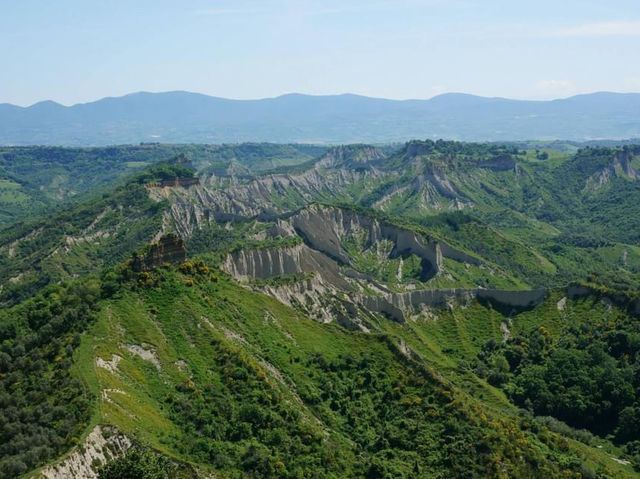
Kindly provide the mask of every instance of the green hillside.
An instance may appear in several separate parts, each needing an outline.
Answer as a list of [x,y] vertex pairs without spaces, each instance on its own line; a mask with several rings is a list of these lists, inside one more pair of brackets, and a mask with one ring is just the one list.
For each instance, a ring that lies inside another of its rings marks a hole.
[[[351,145],[329,149],[293,145],[165,146],[114,147],[114,159],[92,164],[98,149],[59,149],[69,172],[112,171],[45,216],[32,216],[36,208],[48,208],[51,190],[20,196],[16,170],[0,186],[8,202],[33,206],[28,221],[8,221],[0,234],[0,477],[345,478],[525,478],[530,477],[639,478],[640,462],[640,326],[640,249],[637,214],[640,152],[637,147],[546,148],[542,145],[501,145],[414,141],[394,148]],[[122,161],[127,150],[144,163],[124,168]],[[54,175],[43,170],[40,185]]]
[[[499,323],[508,319],[480,304],[460,315],[443,312],[439,319],[403,326],[381,318],[377,334],[358,333],[310,321],[270,298],[247,291],[204,264],[193,262],[124,279],[114,296],[100,301],[80,340],[71,343],[73,361],[61,375],[86,387],[83,420],[77,427],[108,423],[168,456],[191,465],[200,475],[212,469],[224,477],[233,477],[240,471],[251,476],[382,477],[573,477],[597,472],[603,477],[634,477],[629,466],[622,466],[609,457],[622,453],[601,439],[589,438],[589,445],[560,435],[509,404],[505,396],[466,367],[482,352],[485,341],[501,338]],[[522,318],[522,329],[538,324],[530,313]],[[48,295],[42,302],[53,302],[60,291]],[[543,323],[552,328],[553,314]],[[24,461],[25,451],[12,464]]]
[[36,146],[24,147],[0,147],[0,228],[20,218],[31,217],[92,194],[96,194],[116,180],[125,178],[155,163],[168,160],[177,155],[187,155],[197,169],[204,173],[224,174],[228,171],[243,174],[252,174],[285,165],[295,165],[309,160],[321,154],[325,148],[311,145],[279,145],[267,143],[253,143],[222,145],[176,145],[145,143],[135,146],[129,145],[89,148],[73,148]]

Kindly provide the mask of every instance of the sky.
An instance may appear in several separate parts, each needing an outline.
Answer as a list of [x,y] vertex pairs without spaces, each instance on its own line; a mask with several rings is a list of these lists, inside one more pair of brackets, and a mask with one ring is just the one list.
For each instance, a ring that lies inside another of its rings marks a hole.
[[140,91],[186,90],[227,98],[265,98],[293,92],[312,94],[350,93],[397,99],[428,98],[446,91],[524,99],[549,99],[596,91],[640,92],[640,0],[468,0],[127,0],[40,0],[0,0],[0,101],[25,106],[48,99],[67,105]]

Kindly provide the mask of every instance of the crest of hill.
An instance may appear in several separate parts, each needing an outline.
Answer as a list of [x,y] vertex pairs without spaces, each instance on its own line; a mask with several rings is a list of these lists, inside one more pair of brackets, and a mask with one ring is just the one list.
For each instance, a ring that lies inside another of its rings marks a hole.
[[66,107],[47,100],[25,108],[7,104],[0,105],[0,144],[26,145],[33,144],[100,145],[147,141],[212,143],[258,141],[319,143],[377,143],[408,140],[412,138],[444,138],[466,140],[493,140],[554,139],[585,140],[604,138],[630,138],[640,136],[636,112],[640,109],[640,94],[602,92],[550,101],[529,101],[482,97],[457,93],[444,94],[428,100],[391,100],[350,94],[317,96],[297,94],[254,100],[234,100],[181,91],[159,93],[140,92]]

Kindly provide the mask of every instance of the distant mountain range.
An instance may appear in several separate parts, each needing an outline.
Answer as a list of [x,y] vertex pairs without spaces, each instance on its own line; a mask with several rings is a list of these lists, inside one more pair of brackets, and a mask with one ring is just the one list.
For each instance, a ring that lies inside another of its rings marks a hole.
[[211,143],[257,141],[313,143],[382,143],[415,139],[433,139],[440,138],[476,141],[622,139],[640,137],[640,93],[615,93],[601,92],[548,101],[528,101],[481,97],[456,93],[443,94],[428,100],[390,100],[348,94],[324,96],[293,94],[258,100],[233,100],[180,91],[160,93],[141,92],[67,107],[51,101],[44,101],[28,107],[0,103],[0,145],[100,145],[148,142],[179,143]]

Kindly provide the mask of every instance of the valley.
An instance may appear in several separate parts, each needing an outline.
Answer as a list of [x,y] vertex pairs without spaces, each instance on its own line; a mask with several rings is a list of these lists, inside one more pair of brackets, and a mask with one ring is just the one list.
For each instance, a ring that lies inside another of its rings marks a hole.
[[47,165],[29,187],[19,181],[34,210],[48,213],[21,221],[19,207],[0,219],[0,406],[0,477],[62,477],[74,469],[95,478],[104,464],[123,464],[131,454],[139,462],[160,460],[173,477],[498,477],[634,478],[640,465],[640,370],[638,366],[640,297],[640,148],[632,145],[592,146],[467,143],[426,140],[391,146],[349,145],[330,147],[264,144],[113,147],[110,160],[103,149],[59,149],[67,175],[99,173],[72,192],[51,183],[57,167],[45,150],[6,147],[2,150],[3,169],[15,179],[40,161]]

